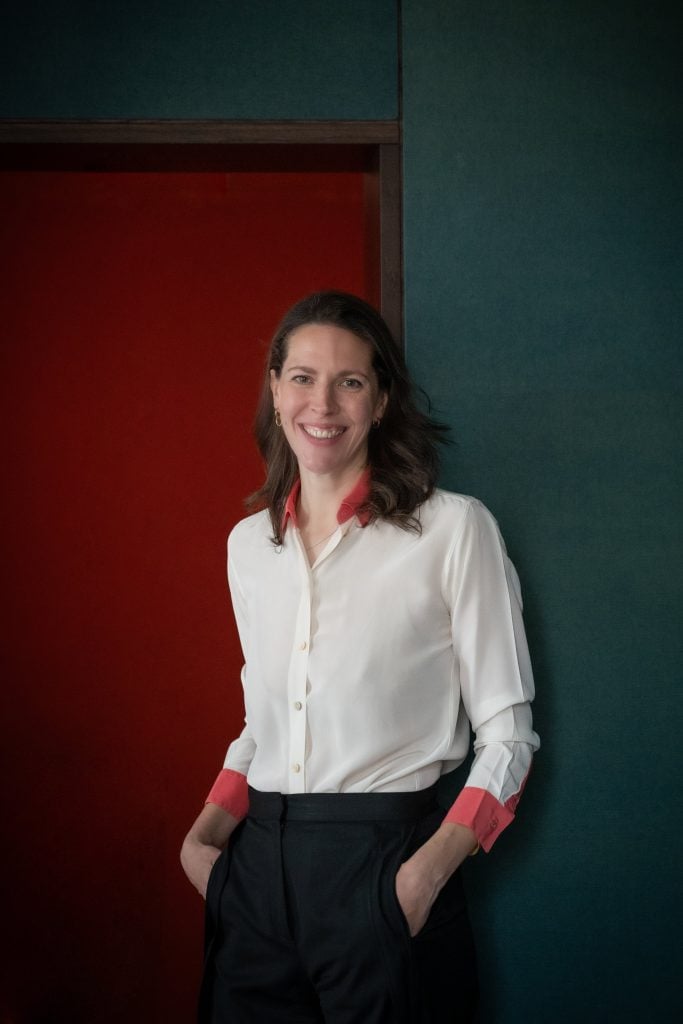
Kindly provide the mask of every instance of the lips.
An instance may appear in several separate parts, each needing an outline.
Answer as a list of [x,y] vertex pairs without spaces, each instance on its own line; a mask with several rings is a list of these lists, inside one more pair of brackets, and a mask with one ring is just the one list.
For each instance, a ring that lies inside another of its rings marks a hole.
[[330,440],[340,436],[346,428],[342,427],[336,427],[322,428],[311,426],[302,425],[303,431],[309,436],[317,440]]

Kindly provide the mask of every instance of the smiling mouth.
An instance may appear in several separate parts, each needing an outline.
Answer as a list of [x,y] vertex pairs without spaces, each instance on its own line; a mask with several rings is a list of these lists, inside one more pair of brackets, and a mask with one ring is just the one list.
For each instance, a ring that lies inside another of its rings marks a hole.
[[319,428],[302,425],[302,428],[306,434],[316,439],[322,440],[335,438],[341,435],[345,429],[344,427],[330,428]]

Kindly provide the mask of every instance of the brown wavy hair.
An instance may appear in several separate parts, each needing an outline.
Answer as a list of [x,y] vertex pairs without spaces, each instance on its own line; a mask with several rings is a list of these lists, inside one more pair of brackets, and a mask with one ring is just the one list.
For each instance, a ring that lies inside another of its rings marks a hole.
[[368,455],[371,468],[371,483],[368,497],[359,510],[368,513],[371,519],[385,519],[404,529],[420,533],[418,508],[433,493],[439,470],[439,444],[447,441],[447,428],[418,407],[415,387],[411,379],[402,353],[383,318],[372,306],[357,296],[337,291],[322,291],[306,296],[289,309],[281,321],[271,342],[266,363],[265,375],[254,424],[254,434],[266,467],[266,478],[262,486],[246,500],[249,511],[268,508],[273,530],[273,543],[282,544],[282,522],[286,500],[298,475],[297,463],[283,432],[275,423],[270,378],[271,369],[279,379],[287,354],[289,337],[298,329],[308,324],[327,324],[346,329],[372,346],[373,353],[372,365],[376,373],[379,389],[387,394],[387,404],[379,427],[368,434]]

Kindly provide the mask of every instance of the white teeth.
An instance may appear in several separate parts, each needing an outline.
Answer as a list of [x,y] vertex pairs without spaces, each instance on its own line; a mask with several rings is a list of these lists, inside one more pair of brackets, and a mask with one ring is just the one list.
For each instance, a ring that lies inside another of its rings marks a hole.
[[328,430],[304,426],[303,428],[307,434],[317,439],[330,439],[338,436],[343,433],[343,429],[336,428]]

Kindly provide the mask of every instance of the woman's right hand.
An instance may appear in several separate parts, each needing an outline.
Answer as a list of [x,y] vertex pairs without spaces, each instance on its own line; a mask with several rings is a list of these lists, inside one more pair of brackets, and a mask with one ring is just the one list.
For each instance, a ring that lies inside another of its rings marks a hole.
[[219,848],[202,843],[188,835],[182,845],[180,857],[182,866],[188,878],[203,898],[205,898],[209,877],[214,864],[222,852]]
[[214,864],[227,843],[232,832],[238,823],[237,819],[215,804],[208,803],[193,824],[182,845],[180,856],[182,866],[188,878],[203,898],[205,898],[209,877]]

